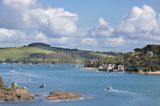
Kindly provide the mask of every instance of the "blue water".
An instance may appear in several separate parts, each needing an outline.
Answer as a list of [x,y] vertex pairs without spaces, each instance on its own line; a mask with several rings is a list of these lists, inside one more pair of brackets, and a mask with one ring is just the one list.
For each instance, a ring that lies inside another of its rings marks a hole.
[[[8,87],[13,81],[17,81],[20,86],[28,86],[29,93],[37,93],[41,94],[41,96],[32,101],[10,102],[0,102],[0,106],[142,106],[160,106],[160,75],[141,75],[121,73],[111,73],[91,71],[85,70],[81,68],[77,67],[77,65],[69,64],[56,64],[52,66],[48,64],[36,65],[28,65],[6,64],[0,64],[0,74],[3,78]],[[81,95],[94,97],[91,99],[71,101],[66,101],[56,102],[46,101],[44,98],[49,92],[54,91],[58,91],[77,92],[81,94]],[[113,88],[113,92],[108,92],[104,90],[108,84],[111,84]],[[39,88],[41,83],[46,83],[46,88]],[[10,72],[10,67],[14,67],[14,71]]]

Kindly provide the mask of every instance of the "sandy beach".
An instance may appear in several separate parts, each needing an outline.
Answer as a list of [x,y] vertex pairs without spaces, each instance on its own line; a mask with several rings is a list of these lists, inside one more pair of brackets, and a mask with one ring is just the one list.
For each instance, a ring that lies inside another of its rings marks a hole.
[[[146,74],[151,75],[160,75],[160,71],[151,72],[147,72],[139,71],[138,74],[144,74],[148,75]],[[97,70],[97,68],[95,67],[85,67],[81,69],[90,70]]]
[[84,67],[81,69],[90,70],[97,70],[97,68],[95,67]]
[[160,75],[160,71],[150,72],[141,72],[143,71],[137,73],[142,74],[155,75]]

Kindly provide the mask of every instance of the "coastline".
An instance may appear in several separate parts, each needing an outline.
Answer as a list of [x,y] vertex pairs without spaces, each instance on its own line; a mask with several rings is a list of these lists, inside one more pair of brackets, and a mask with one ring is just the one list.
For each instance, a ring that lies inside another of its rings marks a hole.
[[84,67],[81,69],[90,70],[97,70],[97,68],[95,67]]
[[[148,72],[139,71],[138,73],[137,71],[137,74],[148,75],[160,75],[160,71]],[[94,70],[93,71],[98,69],[95,67],[84,67],[80,69],[90,70]],[[125,72],[127,73],[126,70]],[[133,72],[132,74],[134,74]],[[135,74],[136,74],[136,73],[135,72]]]
[[160,75],[160,71],[150,72],[144,72],[140,71],[139,73],[138,71],[138,74],[142,74],[151,75]]

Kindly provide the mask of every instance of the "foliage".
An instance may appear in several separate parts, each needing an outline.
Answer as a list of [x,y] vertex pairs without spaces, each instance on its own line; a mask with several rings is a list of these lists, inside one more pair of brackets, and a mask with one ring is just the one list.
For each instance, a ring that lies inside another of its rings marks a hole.
[[4,83],[2,77],[0,75],[0,88],[3,88],[4,87]]
[[55,47],[51,47],[50,45],[42,43],[33,43],[26,46],[25,46],[17,48],[1,48],[0,51],[0,62],[13,63],[13,62],[20,63],[25,63],[23,64],[32,63],[36,63],[34,64],[41,63],[82,63],[87,59],[97,59],[102,58],[108,55],[105,54],[100,52],[97,52],[99,53],[92,51],[86,51],[75,49],[61,48]]

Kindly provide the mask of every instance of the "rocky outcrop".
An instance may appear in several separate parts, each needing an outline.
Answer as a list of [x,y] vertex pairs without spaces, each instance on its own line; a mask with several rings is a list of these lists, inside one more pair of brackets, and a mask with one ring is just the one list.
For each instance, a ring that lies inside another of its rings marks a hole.
[[35,98],[27,92],[27,88],[19,87],[21,88],[17,87],[13,88],[12,86],[12,88],[8,88],[4,86],[3,80],[1,76],[0,77],[0,101],[10,101],[25,100],[32,100]]
[[32,100],[35,98],[33,96],[26,92],[20,92],[16,89],[2,88],[4,89],[0,89],[0,101],[9,101],[24,100]]
[[79,99],[81,97],[79,93],[70,93],[59,91],[53,91],[55,92],[50,92],[50,94],[45,98],[48,100],[68,100]]
[[18,90],[14,89],[2,88],[4,89],[0,89],[0,101],[14,101],[21,100],[19,101],[24,100],[32,100],[35,98],[33,96],[26,92],[27,93],[19,92]]

